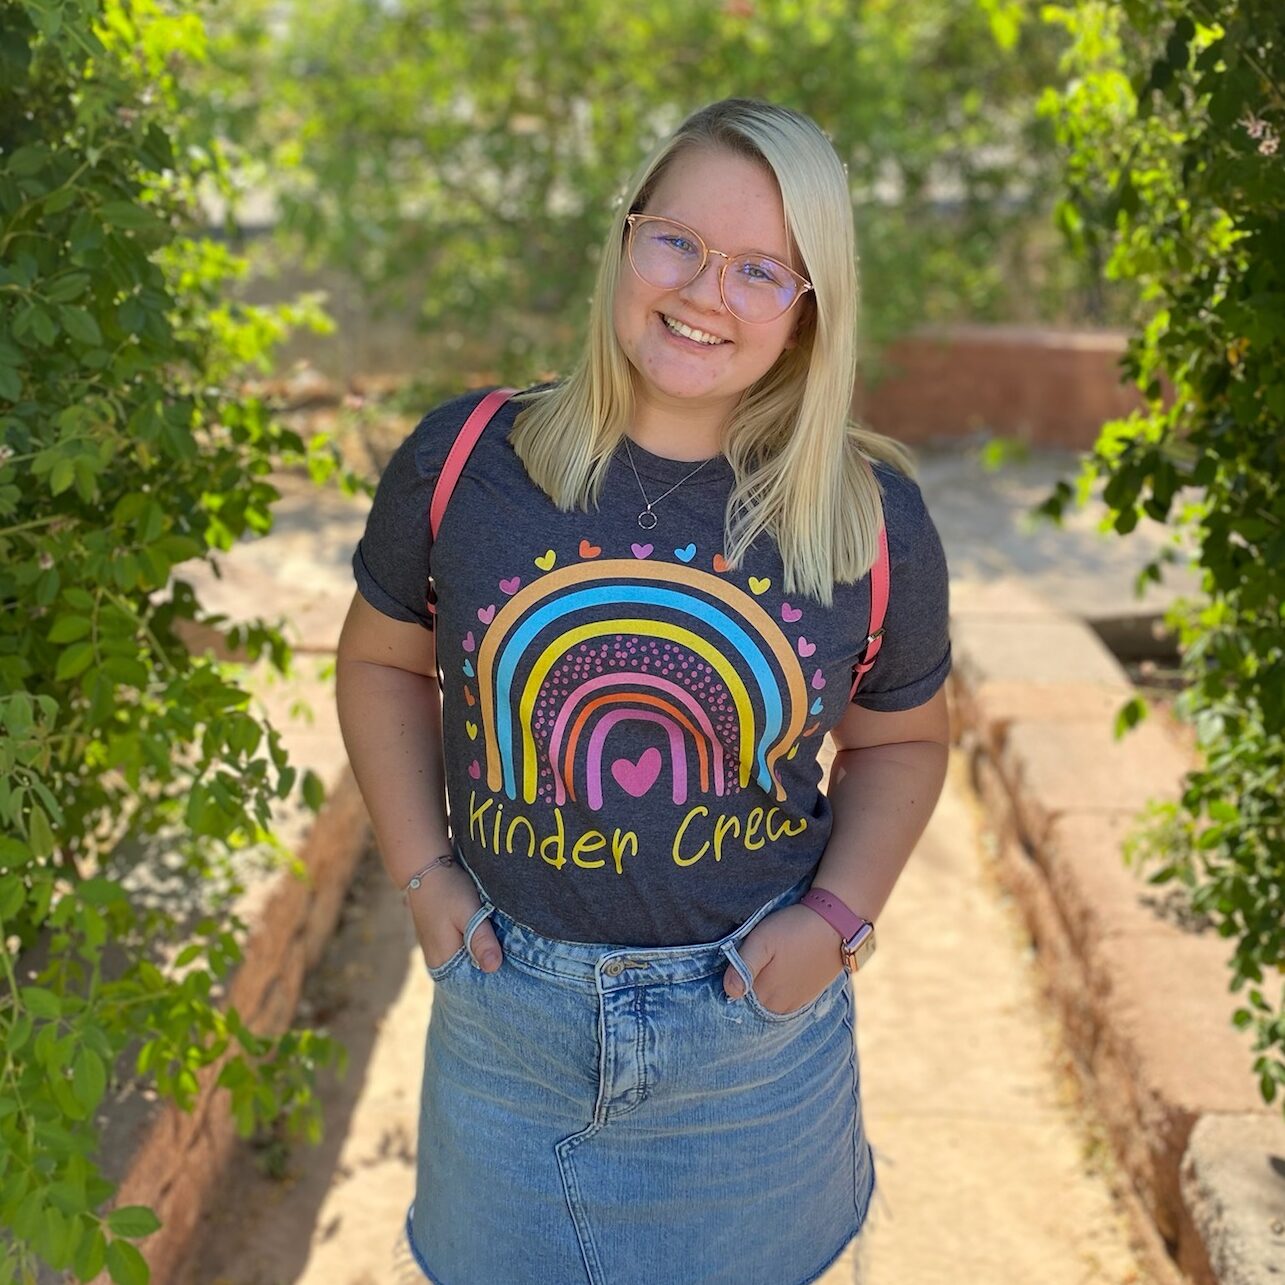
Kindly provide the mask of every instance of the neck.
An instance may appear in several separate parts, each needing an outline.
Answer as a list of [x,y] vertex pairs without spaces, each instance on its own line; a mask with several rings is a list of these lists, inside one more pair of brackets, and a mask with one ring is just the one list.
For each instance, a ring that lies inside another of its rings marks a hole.
[[711,403],[674,399],[659,399],[635,388],[633,415],[628,435],[633,442],[656,455],[675,460],[697,462],[719,454],[723,448],[724,430],[736,402],[725,398]]

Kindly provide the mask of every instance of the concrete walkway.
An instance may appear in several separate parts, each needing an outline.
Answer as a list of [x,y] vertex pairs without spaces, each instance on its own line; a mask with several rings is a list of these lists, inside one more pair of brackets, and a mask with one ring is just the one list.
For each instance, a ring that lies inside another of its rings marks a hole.
[[[1055,1023],[1035,988],[1028,940],[1018,912],[998,883],[978,807],[958,757],[937,813],[881,918],[879,954],[858,985],[858,1043],[867,1125],[876,1153],[878,1184],[870,1221],[857,1246],[823,1278],[822,1285],[946,1285],[1152,1281],[1131,1245],[1109,1152],[1082,1109]],[[323,1082],[327,1136],[316,1150],[298,1143],[277,1159],[282,1178],[266,1178],[251,1147],[242,1147],[181,1285],[367,1285],[423,1279],[404,1253],[400,1228],[413,1183],[414,1141],[423,1041],[433,994],[405,913],[371,851],[363,860],[330,951],[309,980],[300,1020],[325,1025],[351,1050],[347,1080]],[[1129,587],[1147,552],[1145,539],[1100,541],[1083,515],[1069,534],[1036,538],[1021,529],[1020,515],[1070,463],[1070,456],[1041,456],[1005,475],[983,474],[965,453],[921,453],[922,479],[955,575],[965,581],[1018,572],[1037,589],[1104,615],[1140,610]],[[285,478],[275,533],[224,560],[225,579],[203,578],[196,588],[206,606],[236,617],[269,611],[285,613],[301,650],[332,653],[352,587],[347,561],[361,531],[365,506]],[[317,677],[310,700],[334,737],[325,678]],[[312,742],[328,738],[314,725]]]

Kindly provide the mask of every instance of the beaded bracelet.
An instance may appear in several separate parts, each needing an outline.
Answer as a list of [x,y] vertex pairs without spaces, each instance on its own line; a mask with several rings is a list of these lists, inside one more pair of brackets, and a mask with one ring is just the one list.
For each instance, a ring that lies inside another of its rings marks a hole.
[[453,853],[446,853],[436,858],[413,875],[402,890],[402,898],[404,905],[408,900],[409,892],[419,888],[425,875],[438,866],[447,866],[455,864],[455,857]]

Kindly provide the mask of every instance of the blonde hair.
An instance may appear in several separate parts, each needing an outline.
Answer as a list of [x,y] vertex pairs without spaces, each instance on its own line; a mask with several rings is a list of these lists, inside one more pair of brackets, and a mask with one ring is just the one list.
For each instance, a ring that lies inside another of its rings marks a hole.
[[597,506],[607,471],[633,412],[631,369],[614,332],[613,304],[620,272],[630,270],[624,255],[625,216],[643,207],[672,159],[688,148],[719,147],[766,165],[778,183],[788,230],[815,290],[804,296],[795,347],[785,350],[770,370],[744,392],[726,428],[724,450],[735,477],[725,513],[724,558],[733,568],[763,530],[775,540],[784,564],[784,593],[805,594],[832,606],[834,583],[858,581],[874,562],[883,507],[871,460],[882,460],[912,475],[912,458],[902,445],[854,423],[849,413],[856,371],[857,277],[853,222],[845,170],[828,139],[811,119],[795,111],[756,100],[735,98],[712,103],[689,116],[636,170],[612,223],[600,262],[583,353],[571,374],[558,385],[526,392],[509,441],[531,477],[561,510]]

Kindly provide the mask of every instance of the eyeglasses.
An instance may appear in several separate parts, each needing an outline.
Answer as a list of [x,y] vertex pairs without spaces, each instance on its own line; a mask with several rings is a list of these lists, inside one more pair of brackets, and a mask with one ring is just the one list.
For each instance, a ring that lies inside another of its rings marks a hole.
[[725,259],[719,274],[720,295],[729,312],[744,322],[763,323],[778,319],[813,286],[805,278],[786,265],[766,255],[751,252],[733,256],[709,248],[697,232],[679,222],[660,216],[632,213],[627,216],[629,260],[636,274],[644,281],[657,288],[680,289],[697,279],[712,254]]

